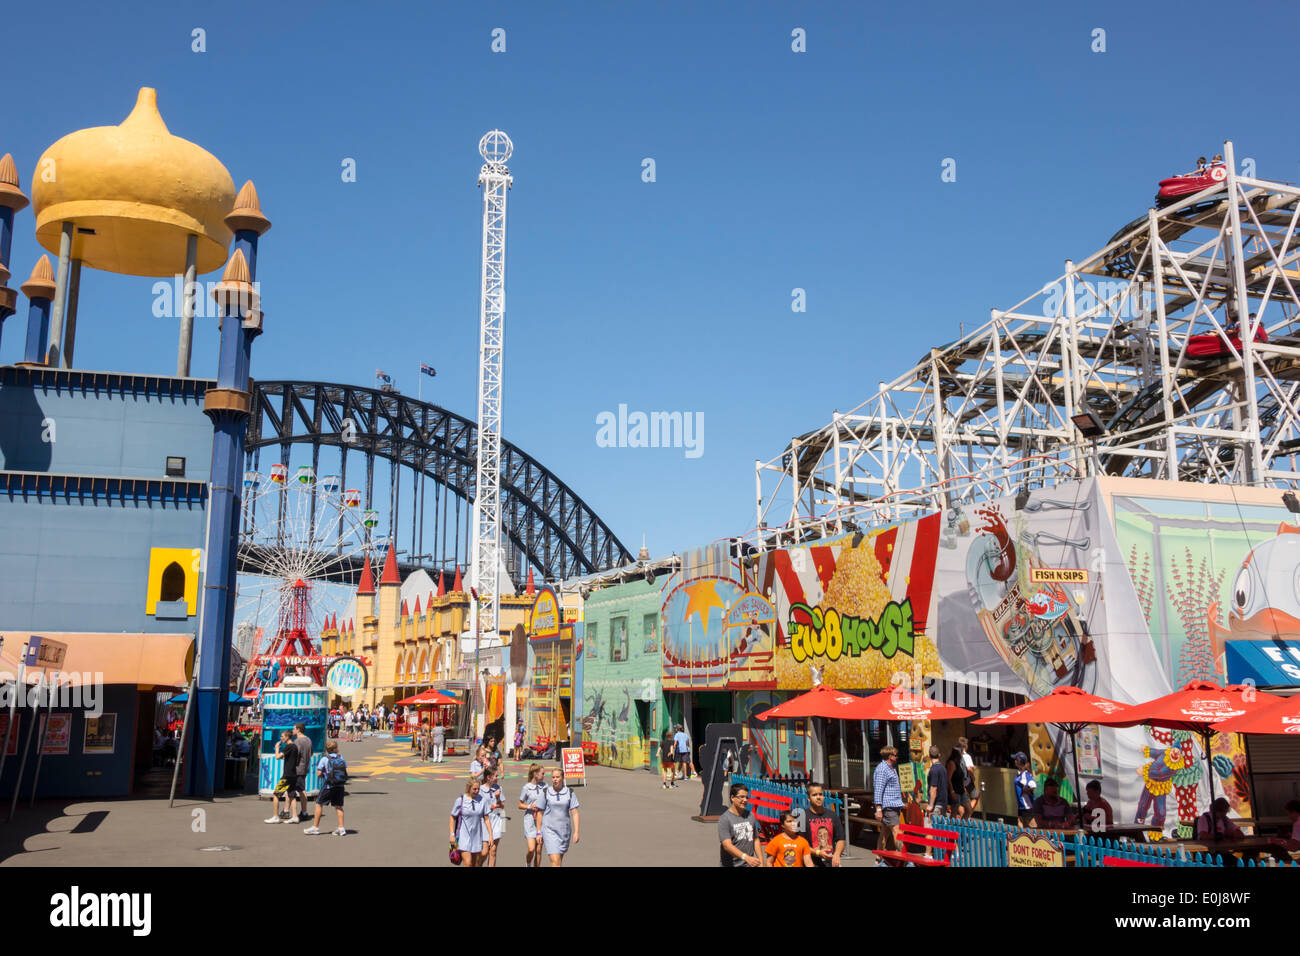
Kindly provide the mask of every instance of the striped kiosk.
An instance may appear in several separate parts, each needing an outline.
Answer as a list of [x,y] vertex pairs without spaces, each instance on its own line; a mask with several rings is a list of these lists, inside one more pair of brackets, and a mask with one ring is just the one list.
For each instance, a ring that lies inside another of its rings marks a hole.
[[[275,688],[266,692],[263,698],[263,718],[258,790],[260,796],[270,797],[281,776],[283,761],[274,755],[275,746],[283,729],[292,730],[295,724],[303,722],[307,736],[311,740],[314,765],[316,756],[324,752],[328,710],[326,689],[312,683],[311,678],[290,676]],[[309,773],[305,782],[308,796],[313,796],[320,790],[314,773]]]

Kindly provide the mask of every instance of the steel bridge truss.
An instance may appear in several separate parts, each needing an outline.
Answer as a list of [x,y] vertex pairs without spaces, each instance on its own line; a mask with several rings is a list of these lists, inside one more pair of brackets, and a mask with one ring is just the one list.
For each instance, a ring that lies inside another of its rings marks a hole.
[[[1294,458],[1300,437],[1300,187],[1236,175],[1232,144],[1225,143],[1226,181],[1124,226],[1106,246],[1078,264],[1067,260],[1064,273],[958,341],[939,347],[856,408],[797,438],[776,459],[756,462],[758,540],[792,540],[902,519],[942,507],[1098,473],[1188,481],[1294,488],[1300,478]],[[1106,429],[1094,442],[1084,438],[1073,418],[1089,411]],[[1254,341],[1262,328],[1268,341]]]
[[[390,539],[400,543],[410,522],[411,545],[399,563],[404,572],[423,565],[426,517],[424,482],[430,480],[450,492],[468,507],[475,497],[477,433],[475,423],[438,406],[388,390],[310,381],[268,381],[253,383],[253,407],[245,447],[249,470],[257,470],[261,449],[279,446],[279,463],[288,467],[293,446],[310,445],[312,472],[321,473],[321,448],[338,448],[340,485],[360,484],[355,471],[350,479],[346,463],[356,453],[365,459],[363,508],[380,507],[373,503],[386,500]],[[504,440],[500,444],[501,531],[528,564],[537,569],[545,580],[559,580],[631,563],[634,558],[600,518],[565,483],[526,453]],[[389,462],[389,486],[375,495],[375,461]],[[241,548],[240,573],[260,573],[256,555]],[[452,558],[459,564],[472,553],[469,527],[465,527],[464,548]],[[527,565],[510,568],[515,584],[523,584]],[[343,580],[356,584],[361,568],[343,570]],[[410,518],[401,513],[402,497],[408,498]],[[324,463],[333,471],[332,454]],[[438,521],[436,496],[433,520]]]

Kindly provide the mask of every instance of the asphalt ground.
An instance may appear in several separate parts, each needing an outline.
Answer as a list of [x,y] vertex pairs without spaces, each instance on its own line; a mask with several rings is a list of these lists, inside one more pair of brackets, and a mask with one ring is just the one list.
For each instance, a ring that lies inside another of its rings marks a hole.
[[[22,800],[13,821],[0,824],[0,866],[83,867],[108,866],[447,866],[447,837],[451,807],[467,781],[469,756],[448,757],[442,764],[420,762],[407,744],[376,736],[339,744],[350,770],[345,807],[346,837],[331,835],[336,824],[333,808],[325,808],[319,836],[304,835],[308,825],[265,824],[271,804],[254,793],[222,795],[209,801],[179,797],[169,809],[166,797],[73,801],[40,801],[31,809]],[[719,858],[715,824],[691,819],[698,813],[702,787],[698,780],[679,781],[677,789],[665,791],[651,772],[588,766],[586,786],[578,787],[581,838],[565,858],[565,866],[717,867]],[[507,761],[502,784],[509,818],[496,865],[521,868],[524,864],[522,813],[515,809],[528,764]],[[867,851],[853,846],[846,867],[871,864]]]

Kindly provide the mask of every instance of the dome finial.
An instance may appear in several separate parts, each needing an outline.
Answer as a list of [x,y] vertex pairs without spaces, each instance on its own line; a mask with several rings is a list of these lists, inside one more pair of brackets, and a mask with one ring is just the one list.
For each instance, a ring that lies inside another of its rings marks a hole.
[[21,286],[21,290],[28,299],[42,298],[49,299],[53,298],[55,291],[54,273],[48,255],[42,255],[35,265],[28,281]]
[[16,165],[11,154],[5,153],[0,159],[0,207],[10,208],[16,212],[26,207],[29,201],[27,196],[21,191],[19,177]]
[[169,133],[158,109],[156,88],[143,87],[138,92],[137,101],[132,111],[120,126],[126,128],[155,129],[165,135]]
[[271,221],[262,213],[255,185],[250,178],[240,189],[231,212],[225,216],[225,224],[233,231],[251,231],[260,236],[271,228]]

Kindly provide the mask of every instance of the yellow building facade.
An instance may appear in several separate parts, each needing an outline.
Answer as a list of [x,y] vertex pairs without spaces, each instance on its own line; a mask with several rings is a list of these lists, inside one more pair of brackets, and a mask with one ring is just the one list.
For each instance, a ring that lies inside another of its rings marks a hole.
[[[323,656],[352,655],[369,660],[367,689],[351,701],[355,706],[364,703],[372,708],[381,703],[390,709],[397,701],[431,687],[445,689],[469,686],[474,655],[461,652],[461,636],[469,628],[470,599],[458,568],[449,591],[440,575],[438,591],[406,602],[401,598],[402,586],[393,552],[390,548],[377,586],[367,557],[356,595],[355,618],[339,624],[336,620],[328,622],[320,637]],[[516,624],[526,627],[533,600],[531,596],[501,596],[500,630],[502,642],[508,646]]]

